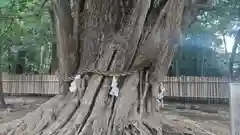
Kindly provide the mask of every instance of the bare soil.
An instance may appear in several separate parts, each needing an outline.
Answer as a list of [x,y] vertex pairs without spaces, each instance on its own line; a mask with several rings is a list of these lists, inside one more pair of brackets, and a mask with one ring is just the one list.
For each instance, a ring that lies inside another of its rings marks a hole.
[[175,126],[179,128],[179,127],[183,129],[182,130],[186,131],[187,129],[190,133],[188,134],[199,135],[229,135],[230,133],[229,127],[230,123],[229,116],[229,109],[228,105],[222,105],[192,104],[184,104],[170,103],[165,106],[165,107],[162,112],[161,112],[166,119],[172,123],[176,124]]
[[21,97],[7,96],[9,97],[5,97],[5,100],[8,105],[8,108],[6,109],[1,109],[0,112],[0,124],[6,122],[7,122],[20,118],[24,116],[29,112],[31,112],[37,109],[42,103],[46,102],[49,98],[50,97]]
[[[161,114],[163,114],[161,120],[163,124],[163,130],[165,130],[166,134],[173,134],[181,132],[186,132],[186,130],[189,134],[198,135],[230,135],[229,124],[229,109],[227,105],[213,105],[191,104],[167,103],[166,103],[164,108],[162,109]],[[6,97],[6,103],[10,105],[9,108],[0,110],[0,123],[6,122],[20,118],[24,116],[29,112],[33,111],[37,108],[43,103],[49,99],[49,97]],[[176,129],[180,130],[182,131],[176,131]]]

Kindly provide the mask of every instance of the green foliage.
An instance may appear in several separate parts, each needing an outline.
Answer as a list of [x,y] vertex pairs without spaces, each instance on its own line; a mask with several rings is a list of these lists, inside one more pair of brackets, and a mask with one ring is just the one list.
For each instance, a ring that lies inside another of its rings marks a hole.
[[[19,64],[24,68],[24,72],[47,72],[49,69],[51,54],[52,31],[51,26],[51,20],[48,13],[48,9],[46,6],[42,8],[43,1],[33,0],[8,0],[8,2],[5,0],[0,0],[2,7],[0,11],[0,36],[1,58],[1,66],[4,71],[15,72],[16,65]],[[25,52],[20,57],[19,56],[19,52]]]
[[9,0],[0,0],[0,8],[7,6],[10,2]]
[[193,34],[206,33],[204,32],[211,33],[217,33],[221,34],[225,33],[227,34],[231,33],[232,30],[234,26],[239,26],[240,22],[239,24],[240,2],[239,0],[216,0],[216,4],[214,9],[208,10],[202,10],[200,15],[198,17],[197,15],[197,20],[193,25],[191,29],[189,29],[188,34]]
[[[224,43],[222,37],[223,35],[234,37],[235,30],[239,27],[240,4],[240,0],[215,0],[216,4],[214,8],[209,10],[202,10],[199,16],[197,16],[197,20],[191,27],[191,28],[186,31],[186,41],[184,41],[183,46],[175,56],[173,62],[171,71],[169,72],[173,75],[183,75],[200,76],[204,75],[205,76],[226,76],[228,72],[228,68],[229,66],[227,62],[228,60],[228,56],[224,54]],[[201,62],[204,60],[205,58],[205,62]]]
[[223,64],[222,65],[223,62],[221,58],[224,56],[219,56],[218,52],[211,48],[208,42],[210,40],[201,40],[201,38],[193,37],[186,40],[185,39],[184,45],[180,47],[178,52],[175,56],[173,60],[173,63],[169,72],[169,75],[174,75],[195,76],[226,76],[228,72],[229,71],[225,68],[227,63]]

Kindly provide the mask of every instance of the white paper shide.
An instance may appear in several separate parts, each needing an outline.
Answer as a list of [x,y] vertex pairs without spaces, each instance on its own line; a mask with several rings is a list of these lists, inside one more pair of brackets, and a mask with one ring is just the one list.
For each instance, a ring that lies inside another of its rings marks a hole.
[[69,89],[70,92],[74,92],[78,89],[77,88],[76,82],[79,81],[80,81],[81,77],[80,75],[76,75],[74,78],[74,79],[71,83]]
[[118,82],[118,77],[114,76],[113,77],[111,87],[110,95],[118,97],[119,89],[117,86],[118,85],[117,80]]

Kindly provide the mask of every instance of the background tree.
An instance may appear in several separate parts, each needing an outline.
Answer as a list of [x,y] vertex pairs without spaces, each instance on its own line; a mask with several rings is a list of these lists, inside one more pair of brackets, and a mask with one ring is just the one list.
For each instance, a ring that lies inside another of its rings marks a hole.
[[0,13],[0,27],[2,28],[0,32],[0,42],[2,50],[1,54],[2,62],[2,68],[4,72],[19,73],[17,74],[26,73],[46,73],[50,68],[51,59],[52,39],[51,19],[50,19],[48,11],[48,5],[45,1],[29,0],[21,0],[17,1],[13,0],[6,1],[2,0],[0,3],[1,8]]
[[[220,0],[216,0],[214,10],[207,10],[201,11],[197,17],[195,22],[191,26],[191,28],[187,30],[185,35],[185,39],[182,45],[176,54],[173,62],[171,67],[171,71],[169,71],[169,75],[176,76],[184,75],[199,76],[229,76],[231,71],[229,70],[233,67],[229,61],[229,56],[235,53],[231,53],[231,50],[227,50],[227,45],[229,48],[230,43],[227,43],[226,38],[231,38],[234,40],[236,28],[238,28],[239,24],[239,1],[225,0],[224,1]],[[196,53],[190,53],[194,51]],[[203,53],[207,51],[209,53]],[[207,56],[206,54],[212,54]],[[187,63],[193,63],[191,64],[185,64]],[[216,70],[218,72],[212,72]]]
[[2,86],[2,74],[0,71],[0,109],[3,108],[7,107],[6,106],[6,103],[4,97]]

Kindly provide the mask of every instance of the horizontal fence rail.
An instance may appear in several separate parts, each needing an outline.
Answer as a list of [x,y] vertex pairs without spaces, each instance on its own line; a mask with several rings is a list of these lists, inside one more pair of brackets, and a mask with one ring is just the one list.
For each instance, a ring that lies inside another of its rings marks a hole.
[[[165,76],[163,82],[166,89],[166,96],[180,98],[190,97],[193,98],[208,98],[229,99],[229,88],[228,84],[231,80],[227,78],[205,77],[194,77],[190,76],[176,77],[169,77]],[[3,92],[6,94],[16,95],[27,94],[33,94],[52,95],[59,94],[59,80],[57,76],[53,75],[20,75],[3,73],[2,78]]]

